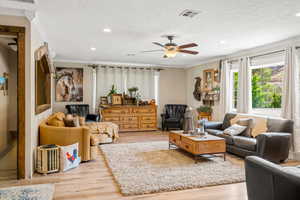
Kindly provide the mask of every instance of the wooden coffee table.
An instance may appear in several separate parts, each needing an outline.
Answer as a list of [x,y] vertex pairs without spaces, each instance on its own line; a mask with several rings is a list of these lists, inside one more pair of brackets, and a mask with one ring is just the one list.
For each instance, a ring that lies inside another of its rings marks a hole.
[[199,157],[203,155],[212,155],[223,154],[224,162],[226,159],[226,148],[225,139],[211,135],[206,135],[205,137],[193,136],[187,134],[183,134],[183,131],[170,131],[169,136],[169,150],[173,147],[179,148],[184,150],[194,155],[195,159],[196,163],[197,162]]

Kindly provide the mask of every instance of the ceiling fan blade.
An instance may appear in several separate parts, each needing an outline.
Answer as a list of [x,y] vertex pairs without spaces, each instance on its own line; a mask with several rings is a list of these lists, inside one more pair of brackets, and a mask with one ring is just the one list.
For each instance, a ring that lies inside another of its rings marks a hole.
[[197,55],[199,52],[195,51],[183,50],[179,50],[178,52],[189,54]]
[[166,47],[164,45],[157,42],[153,42],[153,44],[160,46],[164,48]]
[[198,45],[194,43],[189,43],[191,44],[187,44],[179,46],[179,49],[189,48],[198,46]]
[[141,51],[141,53],[145,53],[154,52],[161,52],[165,50],[150,50],[148,51]]

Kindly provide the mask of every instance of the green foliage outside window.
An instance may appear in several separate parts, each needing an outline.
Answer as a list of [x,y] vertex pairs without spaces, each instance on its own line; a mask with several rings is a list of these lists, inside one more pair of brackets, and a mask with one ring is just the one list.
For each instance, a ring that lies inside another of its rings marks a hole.
[[[273,67],[268,67],[262,68],[252,69],[252,108],[281,108],[282,94],[283,69],[283,66],[275,66]],[[234,99],[233,104],[234,108],[237,108],[238,83],[238,72],[234,72],[233,75],[234,80],[233,81],[233,97]]]
[[281,108],[282,90],[283,70],[283,66],[276,66],[274,67],[270,67],[254,69],[252,71],[252,108]]

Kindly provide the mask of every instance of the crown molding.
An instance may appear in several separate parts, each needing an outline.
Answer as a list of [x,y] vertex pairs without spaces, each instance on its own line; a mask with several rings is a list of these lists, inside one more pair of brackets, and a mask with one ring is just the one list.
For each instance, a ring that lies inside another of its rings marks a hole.
[[23,10],[36,11],[37,9],[36,4],[34,3],[22,2],[7,0],[1,0],[0,3],[0,7],[12,9]]
[[54,62],[60,63],[58,62],[64,63],[68,63],[83,64],[90,65],[94,64],[103,65],[107,65],[118,66],[123,65],[127,67],[157,67],[166,68],[173,69],[171,68],[178,69],[186,69],[183,67],[178,67],[162,65],[151,64],[139,63],[131,63],[121,62],[103,61],[90,61],[78,60],[60,59],[53,59],[53,63]]
[[293,37],[279,41],[268,44],[263,45],[256,47],[238,51],[234,53],[226,55],[214,57],[203,60],[199,62],[199,64],[191,66],[188,66],[187,69],[201,65],[219,61],[223,59],[228,59],[230,60],[240,58],[240,57],[253,56],[266,53],[267,52],[279,50],[283,50],[289,46],[300,45],[300,35]]

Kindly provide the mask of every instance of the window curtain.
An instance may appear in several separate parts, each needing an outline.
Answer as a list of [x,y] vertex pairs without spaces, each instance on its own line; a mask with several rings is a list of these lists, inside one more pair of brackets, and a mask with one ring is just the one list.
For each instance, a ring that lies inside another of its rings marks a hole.
[[299,85],[299,66],[300,68],[299,61],[299,52],[295,47],[291,47],[286,49],[285,54],[285,65],[283,89],[282,104],[282,112],[281,116],[284,118],[293,120],[295,128],[294,127],[293,144],[293,148],[291,149],[295,150],[295,148],[300,151],[300,144],[297,144],[298,139],[295,138],[300,138],[298,135],[300,135],[300,114],[299,107],[300,109],[299,102],[299,92],[300,94]]
[[243,58],[240,60],[239,69],[239,76],[238,85],[239,83],[238,93],[237,112],[240,113],[249,113],[252,107],[251,85],[251,83],[250,64],[248,56],[247,58]]
[[230,111],[230,104],[232,97],[231,87],[230,80],[230,67],[228,61],[229,60],[225,60],[221,62],[221,73],[220,92],[220,112],[222,116],[223,116]]
[[142,68],[122,67],[101,66],[97,68],[97,73],[96,78],[97,76],[96,84],[97,82],[96,97],[98,105],[101,97],[102,96],[107,96],[113,84],[119,93],[124,93],[122,92],[128,93],[128,88],[133,87],[138,87],[139,89],[138,91],[143,99],[155,99],[155,70],[151,69]]
[[127,88],[136,87],[140,88],[139,89],[138,91],[141,96],[142,99],[154,99],[155,97],[155,90],[154,92],[155,86],[155,72],[153,69],[149,69],[143,68],[144,69],[134,68],[128,68],[127,73],[127,85],[126,83]]

